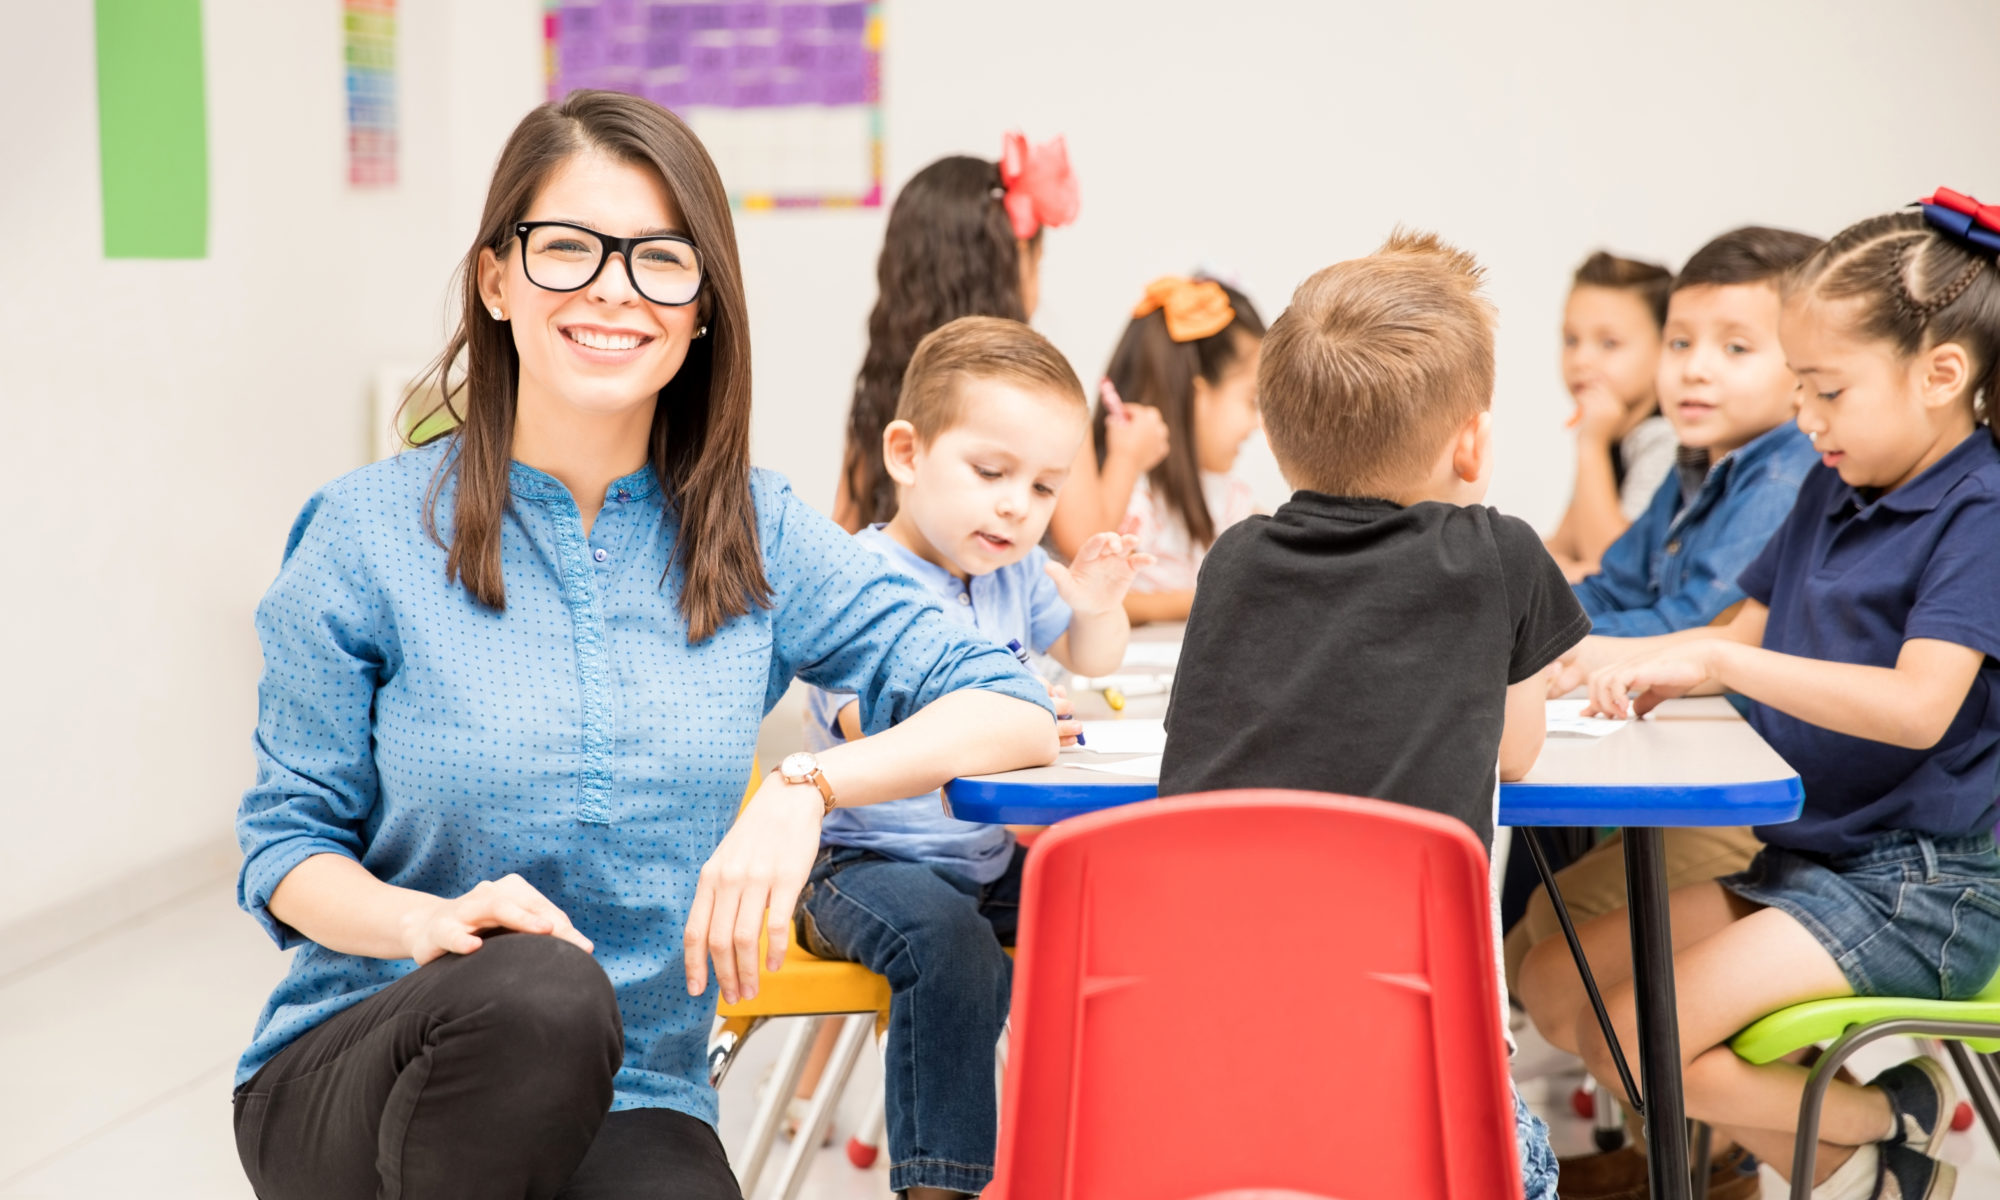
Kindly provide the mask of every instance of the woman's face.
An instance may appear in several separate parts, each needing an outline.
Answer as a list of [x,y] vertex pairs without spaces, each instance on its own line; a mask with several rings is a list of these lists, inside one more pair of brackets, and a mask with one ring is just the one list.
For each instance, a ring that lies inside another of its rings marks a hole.
[[[523,273],[521,241],[514,239],[499,254],[482,250],[479,267],[480,291],[490,320],[496,307],[509,325],[519,357],[518,403],[525,408],[593,416],[643,415],[648,422],[659,391],[678,371],[701,319],[702,302],[674,306],[652,303],[634,289],[622,255],[612,255],[592,282],[575,292],[555,292],[537,286]],[[557,169],[523,215],[523,221],[562,221],[620,238],[665,233],[690,236],[680,213],[662,181],[650,171],[593,151],[584,151]]]

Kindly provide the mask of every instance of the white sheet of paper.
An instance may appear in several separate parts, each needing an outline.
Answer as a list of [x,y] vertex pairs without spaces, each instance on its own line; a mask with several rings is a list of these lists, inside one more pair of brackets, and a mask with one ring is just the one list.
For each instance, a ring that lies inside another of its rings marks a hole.
[[1122,669],[1128,671],[1138,668],[1171,668],[1176,667],[1181,649],[1181,643],[1143,642],[1129,642],[1122,664]]
[[1623,728],[1629,722],[1598,717],[1585,717],[1581,714],[1589,702],[1584,699],[1556,699],[1547,701],[1547,731],[1552,734],[1564,734],[1597,737],[1606,736]]
[[1159,754],[1164,751],[1166,740],[1163,719],[1134,719],[1109,721],[1087,721],[1082,723],[1085,748],[1102,753],[1126,753]]
[[1171,673],[1163,674],[1121,674],[1092,678],[1073,676],[1070,684],[1073,695],[1084,691],[1117,688],[1129,697],[1135,696],[1164,694],[1170,690],[1173,677]]
[[1158,780],[1163,759],[1163,755],[1151,755],[1144,757],[1112,762],[1067,762],[1063,765],[1073,766],[1088,770],[1121,775],[1125,775]]

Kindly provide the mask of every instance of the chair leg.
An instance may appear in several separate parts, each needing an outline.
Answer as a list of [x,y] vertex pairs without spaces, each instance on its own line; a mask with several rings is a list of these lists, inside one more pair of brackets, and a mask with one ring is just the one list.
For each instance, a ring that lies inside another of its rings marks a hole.
[[1593,1144],[1599,1152],[1607,1153],[1618,1149],[1625,1144],[1626,1138],[1623,1109],[1612,1089],[1601,1086],[1586,1076],[1588,1085],[1593,1089]]
[[[1978,1056],[1992,1088],[1992,1095],[2000,1098],[2000,1052],[1982,1054]],[[1996,1151],[2000,1151],[2000,1130],[1988,1125],[1988,1132],[1995,1145]]]
[[872,1032],[875,1013],[847,1017],[806,1116],[790,1147],[774,1188],[774,1200],[796,1200],[803,1186],[812,1156],[818,1149],[832,1120],[835,1108],[857,1061]]
[[710,1087],[719,1089],[734,1061],[739,1050],[751,1032],[762,1024],[763,1018],[725,1018],[718,1016],[713,1023],[707,1054]]
[[817,1033],[826,1018],[814,1016],[795,1020],[777,1060],[769,1089],[759,1100],[746,1141],[736,1160],[736,1171],[741,1191],[745,1197],[753,1195],[789,1102],[796,1090]]
[[1695,1132],[1691,1157],[1691,1200],[1707,1200],[1711,1173],[1711,1162],[1713,1155],[1713,1131],[1711,1126],[1702,1121],[1692,1121]]
[[[1980,1071],[1975,1068],[1972,1054],[1960,1041],[1946,1042],[1946,1048],[1962,1080],[1967,1086],[1969,1096],[1996,1148],[2000,1148],[2000,1116]],[[1991,1070],[1990,1061],[1986,1066]]]

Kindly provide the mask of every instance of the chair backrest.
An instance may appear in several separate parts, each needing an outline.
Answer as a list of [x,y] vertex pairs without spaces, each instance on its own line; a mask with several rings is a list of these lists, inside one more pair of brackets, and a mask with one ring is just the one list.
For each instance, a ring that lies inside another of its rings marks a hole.
[[1353,1200],[1518,1200],[1521,1194],[1483,846],[1461,822],[1401,805],[1299,792],[1244,790],[1136,804],[1065,822],[1043,836],[1026,864],[995,1194],[1023,1200],[1216,1200],[1221,1197]]

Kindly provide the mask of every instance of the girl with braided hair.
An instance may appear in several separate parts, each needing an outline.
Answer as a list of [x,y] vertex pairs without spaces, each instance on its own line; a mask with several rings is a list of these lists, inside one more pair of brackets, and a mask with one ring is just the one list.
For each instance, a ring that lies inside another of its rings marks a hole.
[[[1726,1042],[1760,1016],[1804,1001],[1851,995],[1957,1000],[1981,993],[2000,967],[2000,856],[1992,834],[2000,809],[2000,450],[1991,421],[2000,381],[2000,210],[1943,189],[1912,211],[1870,218],[1837,235],[1789,280],[1780,331],[1787,360],[1800,382],[1798,423],[1821,455],[1786,522],[1738,582],[1749,598],[1731,623],[1637,641],[1593,639],[1565,675],[1588,679],[1593,710],[1618,718],[1672,696],[1728,690],[1747,698],[1750,721],[1801,775],[1805,802],[1799,820],[1756,829],[1765,847],[1745,872],[1673,892],[1672,908],[1688,1113],[1721,1129],[1774,1166],[1789,1163],[1806,1068],[1792,1063],[1746,1064]],[[1866,1085],[1833,1083],[1818,1130],[1814,1196],[1943,1200],[1955,1189],[1954,1168],[1935,1159],[1955,1103],[1951,1083],[1939,1064],[1922,1057],[1889,1069]],[[1559,941],[1531,953],[1521,980],[1532,1010],[1575,1012],[1574,1027],[1543,1030],[1580,1051],[1597,1078],[1616,1088],[1613,1060]],[[1622,1041],[1636,1037],[1625,912],[1613,912],[1580,930],[1598,980],[1616,980],[1606,999]]]

